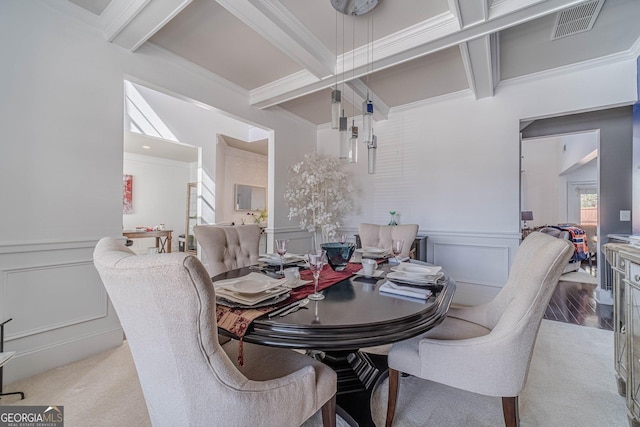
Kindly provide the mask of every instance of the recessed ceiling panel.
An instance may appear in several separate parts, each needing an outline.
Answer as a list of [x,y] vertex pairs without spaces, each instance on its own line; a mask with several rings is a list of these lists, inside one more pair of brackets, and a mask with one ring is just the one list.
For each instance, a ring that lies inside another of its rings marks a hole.
[[[368,77],[369,86],[389,107],[393,107],[466,89],[469,87],[460,53],[458,46],[444,50],[375,73]],[[362,77],[363,82],[367,82],[367,77]]]
[[[331,121],[331,89],[326,89],[280,104],[279,106],[294,114],[299,116],[316,125],[327,123]],[[343,94],[342,105],[346,116],[350,117],[361,114],[360,109],[355,107],[345,99],[345,92],[351,93],[350,89],[345,87]]]
[[100,16],[104,10],[112,0],[68,0],[71,2],[83,8],[96,15]]
[[246,89],[250,90],[298,71],[302,67],[213,0],[195,0],[151,38],[150,41],[209,70],[214,73]]
[[552,14],[505,30],[500,33],[500,51],[501,79],[507,79],[564,66],[601,57],[629,49],[640,36],[640,26],[637,21],[640,16],[640,2],[636,0],[617,0],[605,2],[596,21],[591,30],[551,41],[557,14]]
[[[369,24],[373,25],[374,38],[378,39],[392,34],[449,10],[447,0],[380,0],[378,4],[370,13],[356,17],[342,15],[335,10],[329,0],[302,1],[298,0],[281,0],[282,4],[288,9],[327,47],[336,53],[336,18],[338,33],[338,44],[337,53],[352,50],[354,35],[353,23],[355,22],[355,48],[367,44],[367,29]],[[344,32],[344,41],[342,36]]]

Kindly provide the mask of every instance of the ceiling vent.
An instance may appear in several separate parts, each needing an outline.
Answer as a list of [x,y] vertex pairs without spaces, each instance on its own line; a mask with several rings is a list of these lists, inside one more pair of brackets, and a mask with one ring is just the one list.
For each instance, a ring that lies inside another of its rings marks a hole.
[[551,39],[554,40],[590,30],[593,26],[605,0],[591,0],[583,3],[577,6],[558,12]]

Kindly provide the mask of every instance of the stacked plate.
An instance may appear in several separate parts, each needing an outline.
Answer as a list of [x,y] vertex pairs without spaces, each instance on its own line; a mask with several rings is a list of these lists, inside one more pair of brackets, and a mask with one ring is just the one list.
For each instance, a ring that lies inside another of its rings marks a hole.
[[216,291],[217,302],[223,305],[234,307],[260,307],[275,304],[288,298],[290,289],[285,286],[287,279],[275,279],[259,273],[251,273],[248,275],[237,278],[218,281],[214,282],[214,286]]
[[386,257],[390,255],[390,250],[386,249],[383,249],[375,247],[365,247],[354,250],[361,254],[365,258],[382,258]]
[[280,266],[283,261],[285,265],[292,264],[296,264],[302,261],[304,261],[304,257],[302,255],[292,254],[285,254],[282,259],[278,254],[261,254],[258,260],[259,261],[269,265],[275,265]]
[[403,262],[390,269],[393,270],[386,275],[387,279],[397,282],[415,284],[432,284],[442,277],[441,268],[440,266],[430,266],[414,264],[412,263]]

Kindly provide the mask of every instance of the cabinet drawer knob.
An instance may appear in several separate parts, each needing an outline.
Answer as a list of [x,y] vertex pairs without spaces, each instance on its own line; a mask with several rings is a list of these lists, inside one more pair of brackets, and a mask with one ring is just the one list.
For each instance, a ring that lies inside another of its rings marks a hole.
[[635,282],[640,282],[640,275],[636,274],[634,277]]

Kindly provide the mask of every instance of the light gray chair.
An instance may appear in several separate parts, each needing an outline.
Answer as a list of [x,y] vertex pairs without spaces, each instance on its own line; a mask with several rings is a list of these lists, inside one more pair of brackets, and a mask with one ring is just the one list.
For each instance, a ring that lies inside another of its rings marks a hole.
[[359,226],[359,236],[362,247],[374,247],[391,250],[392,240],[404,240],[403,249],[399,256],[402,258],[408,257],[410,253],[411,247],[416,237],[418,230],[418,224],[406,224],[393,226],[362,223]]
[[211,276],[217,275],[226,271],[258,263],[259,253],[259,246],[261,231],[260,225],[255,224],[250,224],[246,225],[229,226],[211,225],[198,225],[194,227],[194,233],[204,252],[206,259],[205,263]]
[[94,262],[127,336],[153,426],[299,426],[322,407],[323,426],[335,426],[336,374],[330,367],[291,350],[273,348],[243,343],[244,367],[236,367],[238,341],[228,341],[222,346],[218,339],[214,288],[207,272],[196,257],[182,253],[137,256],[114,238],[102,238],[94,250]]
[[502,398],[503,412],[506,426],[519,426],[518,397],[525,385],[534,345],[541,320],[564,267],[573,254],[573,245],[567,240],[555,238],[539,232],[532,232],[523,242],[517,252],[506,284],[491,302],[477,306],[451,309],[442,323],[425,334],[393,345],[388,355],[389,371],[389,395],[386,425],[391,426],[394,416],[397,401],[400,372],[475,393]]

